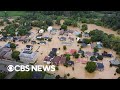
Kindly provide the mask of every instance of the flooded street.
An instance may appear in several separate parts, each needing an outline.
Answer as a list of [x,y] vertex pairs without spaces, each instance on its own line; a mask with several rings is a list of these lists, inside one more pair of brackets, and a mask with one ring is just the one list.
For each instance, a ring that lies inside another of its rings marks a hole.
[[[50,72],[57,75],[59,74],[60,76],[64,76],[64,75],[69,73],[70,74],[69,78],[75,77],[79,79],[115,79],[119,77],[120,77],[120,75],[118,74],[114,75],[116,68],[117,67],[112,67],[108,66],[110,65],[109,61],[116,57],[116,53],[113,51],[109,49],[103,48],[102,49],[98,51],[101,53],[104,51],[106,51],[113,54],[114,57],[112,58],[104,58],[102,61],[104,65],[104,71],[101,72],[96,70],[94,73],[90,73],[86,72],[85,68],[86,64],[79,63],[75,63],[74,67],[74,71],[73,72],[72,67],[66,67],[62,65],[59,65],[59,70],[54,72]],[[56,31],[58,32],[54,35],[52,35],[52,40],[51,42],[47,42],[47,44],[45,45],[41,45],[37,44],[33,45],[33,51],[36,51],[40,45],[39,51],[38,49],[39,53],[38,51],[39,56],[38,59],[37,64],[44,64],[43,61],[46,55],[47,57],[49,53],[52,49],[53,48],[60,48],[59,53],[59,55],[66,53],[64,52],[71,50],[69,49],[74,49],[79,50],[80,46],[76,46],[78,45],[76,40],[76,36],[74,35],[72,35],[70,36],[74,38],[74,41],[71,46],[67,46],[67,50],[63,50],[63,45],[62,45],[60,40],[58,39],[59,35],[59,31]],[[104,31],[104,32],[109,34],[113,34],[117,36],[119,36],[116,32],[111,30],[112,29],[108,29],[98,26],[97,26],[93,24],[88,24],[88,28],[87,32],[88,32],[94,29],[98,29]],[[21,43],[23,42],[16,42],[16,44],[19,44],[19,47],[16,49],[20,51],[25,48],[25,46],[29,44],[31,45],[31,43],[23,44]],[[35,39],[35,37],[36,37],[38,33],[37,33],[39,28],[33,27],[34,28],[30,31],[34,33],[34,37],[33,39]],[[88,51],[92,52],[94,50],[92,49],[88,46],[89,47],[83,48],[84,51]],[[81,31],[80,30],[79,28],[75,28],[70,26],[67,28],[73,30],[77,30]],[[0,41],[0,46],[4,46],[6,43],[7,42]],[[61,26],[54,25],[53,28],[59,29],[60,27]],[[47,32],[45,32],[44,35],[49,35],[49,33]],[[74,61],[76,61],[76,59],[74,58],[71,59]],[[0,27],[0,29],[1,29],[5,27]],[[64,36],[67,38],[68,38],[68,36]],[[87,59],[86,57],[85,59]],[[44,54],[41,54],[42,53]]]

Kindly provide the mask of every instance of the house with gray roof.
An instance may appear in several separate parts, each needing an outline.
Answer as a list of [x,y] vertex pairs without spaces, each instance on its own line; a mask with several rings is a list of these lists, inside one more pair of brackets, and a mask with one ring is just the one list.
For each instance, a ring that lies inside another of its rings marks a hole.
[[30,63],[34,63],[38,58],[38,53],[37,52],[27,51],[22,51],[19,56],[20,57],[20,61],[21,61],[28,64]]

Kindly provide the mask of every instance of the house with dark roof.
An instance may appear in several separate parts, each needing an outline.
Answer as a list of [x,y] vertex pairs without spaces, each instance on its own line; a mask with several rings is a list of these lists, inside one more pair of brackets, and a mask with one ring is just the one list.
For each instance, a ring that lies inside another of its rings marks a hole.
[[100,42],[97,42],[97,46],[96,44],[97,48],[101,49],[103,46],[104,45]]
[[63,35],[64,34],[64,30],[60,30],[59,35]]
[[52,48],[52,51],[56,53],[57,52],[57,48]]
[[104,70],[104,66],[103,63],[97,63],[97,70],[102,71]]
[[57,56],[52,59],[52,63],[55,65],[64,64],[66,60],[66,57],[62,56]]
[[89,33],[85,32],[84,35],[84,37],[89,37]]
[[80,54],[83,54],[85,52],[82,50],[78,50],[79,55]]
[[70,37],[68,38],[72,43],[74,40],[74,38]]
[[81,43],[81,45],[83,48],[87,47],[87,44],[85,43]]
[[11,53],[12,53],[12,49],[10,48],[3,47],[0,51],[0,59],[8,59],[3,56],[10,52]]

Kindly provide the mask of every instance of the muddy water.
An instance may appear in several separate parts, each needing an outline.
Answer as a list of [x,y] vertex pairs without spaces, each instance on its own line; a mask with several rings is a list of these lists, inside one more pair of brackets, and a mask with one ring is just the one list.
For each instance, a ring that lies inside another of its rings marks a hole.
[[[96,70],[94,73],[90,73],[86,72],[85,68],[86,64],[76,63],[75,62],[74,68],[74,72],[71,67],[69,67],[67,68],[62,65],[59,66],[59,70],[54,72],[50,72],[57,75],[59,74],[60,76],[64,76],[64,74],[70,73],[70,76],[67,78],[77,77],[75,78],[84,79],[100,79],[98,78],[105,79],[115,79],[120,76],[118,73],[115,77],[114,75],[116,68],[117,67],[109,67],[109,60],[113,59],[111,58],[104,58],[102,61],[104,65],[105,68],[104,71],[101,72]],[[67,46],[67,50],[65,51],[63,49],[63,45],[61,44],[61,40],[60,42],[58,38],[59,36],[59,32],[58,30],[57,34],[52,36],[52,38],[53,38],[51,42],[47,42],[47,45],[43,45],[35,44],[33,49],[33,51],[36,51],[39,46],[40,46],[39,52],[38,53],[39,55],[37,64],[43,64],[43,61],[44,57],[48,55],[52,48],[60,48],[59,53],[59,55],[63,54],[67,51],[69,51],[71,49],[77,49],[78,51],[79,47],[77,43],[75,38],[75,40],[72,44],[71,46]],[[117,35],[116,32],[113,31],[109,29],[103,28],[102,27],[91,24],[88,24],[88,31],[95,29],[99,29],[104,31],[105,32],[109,34],[113,34]],[[16,49],[20,51],[23,49],[24,49],[27,44],[23,44],[20,42],[15,42],[20,46]],[[116,53],[113,51],[109,49],[103,48],[104,49],[99,50],[99,52],[103,52],[104,50],[108,52],[113,54],[114,56],[115,57],[116,57]],[[35,27],[31,30],[34,34],[34,38],[37,34],[37,29],[39,29]],[[91,51],[91,52],[93,51],[89,46],[83,49],[85,51]],[[69,27],[68,28],[68,29],[79,30],[80,30],[79,28]],[[0,42],[1,47],[2,46],[6,44],[6,42]],[[55,25],[53,27],[58,29],[61,27],[59,26]],[[47,32],[45,32],[44,35],[49,35],[49,33]],[[76,61],[76,59],[72,58],[73,61]],[[72,37],[76,38],[76,36],[72,35]],[[64,37],[68,38],[67,36]],[[27,43],[30,44],[32,43]],[[44,54],[41,54],[42,53]]]

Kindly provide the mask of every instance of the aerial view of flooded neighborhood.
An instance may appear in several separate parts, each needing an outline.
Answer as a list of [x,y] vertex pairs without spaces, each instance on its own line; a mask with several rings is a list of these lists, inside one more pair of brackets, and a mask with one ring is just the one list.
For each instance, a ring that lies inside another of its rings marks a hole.
[[[120,11],[0,11],[0,79],[120,79]],[[9,71],[8,68],[9,64],[14,66],[17,65],[49,65],[47,66],[54,65],[55,67],[55,71],[38,71],[40,72],[34,71]]]

